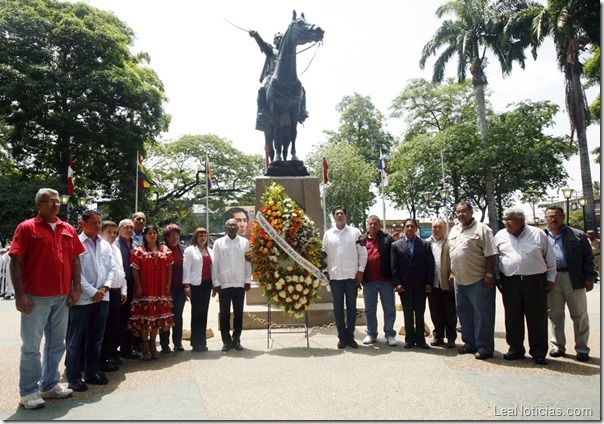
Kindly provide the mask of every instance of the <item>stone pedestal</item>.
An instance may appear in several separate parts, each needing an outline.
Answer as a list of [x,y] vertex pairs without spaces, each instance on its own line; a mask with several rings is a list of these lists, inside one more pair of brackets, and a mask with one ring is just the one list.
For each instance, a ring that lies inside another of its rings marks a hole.
[[[321,239],[324,231],[323,213],[319,187],[320,181],[318,177],[307,176],[305,177],[260,177],[256,179],[256,212],[262,207],[261,198],[267,187],[274,182],[283,186],[286,192],[310,217],[318,228]],[[254,282],[251,289],[246,293],[246,302],[243,327],[247,329],[254,329],[267,328],[268,309],[267,304],[268,300],[262,296],[262,289]],[[327,291],[325,287],[321,287],[319,294],[320,298],[318,302],[314,304],[308,314],[309,326],[321,326],[335,322],[333,311],[331,293]],[[282,313],[280,309],[272,307],[271,312],[272,322],[278,324],[304,324],[304,318],[296,319]],[[361,312],[356,321],[357,325],[365,325],[365,320],[362,307],[357,307],[357,311]]]

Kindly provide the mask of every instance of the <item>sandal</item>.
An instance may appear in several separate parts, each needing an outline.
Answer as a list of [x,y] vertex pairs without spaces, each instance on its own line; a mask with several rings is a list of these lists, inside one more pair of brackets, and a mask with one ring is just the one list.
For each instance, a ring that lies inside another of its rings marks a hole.
[[157,352],[157,348],[155,340],[149,340],[148,342],[151,354],[151,358],[154,359],[159,359],[160,355],[158,351]]
[[143,341],[142,344],[142,354],[141,359],[147,361],[152,359],[152,354],[150,350],[149,343],[149,341]]

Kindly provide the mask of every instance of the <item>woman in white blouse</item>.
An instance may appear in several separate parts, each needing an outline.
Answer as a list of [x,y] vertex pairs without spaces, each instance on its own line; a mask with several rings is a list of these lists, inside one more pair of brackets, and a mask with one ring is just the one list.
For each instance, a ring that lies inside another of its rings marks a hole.
[[205,228],[199,227],[194,231],[190,245],[186,248],[184,253],[183,274],[183,284],[186,295],[191,299],[191,335],[190,340],[193,352],[203,352],[208,350],[206,340],[207,316],[208,318],[209,303],[212,291],[211,271],[213,256],[212,249],[208,247],[208,233]]

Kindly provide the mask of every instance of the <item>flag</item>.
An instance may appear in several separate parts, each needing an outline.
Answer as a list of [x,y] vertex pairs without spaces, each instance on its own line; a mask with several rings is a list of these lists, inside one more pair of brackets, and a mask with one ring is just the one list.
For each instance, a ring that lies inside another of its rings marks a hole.
[[206,156],[206,181],[208,192],[212,187],[212,175],[210,167],[209,159],[207,155]]
[[270,158],[268,146],[265,144],[264,148],[265,152],[265,168],[268,169],[270,161]]
[[144,188],[148,188],[156,184],[146,175],[145,170],[142,164],[142,159],[140,155],[140,153],[138,153],[137,165],[138,167],[138,183],[139,187]]
[[69,195],[73,195],[74,193],[74,184],[73,171],[72,158],[70,155],[67,173],[67,194]]
[[382,156],[379,161],[378,164],[378,170],[380,171],[381,175],[382,185],[387,187],[388,183],[388,177],[387,170],[384,157]]
[[326,185],[329,183],[328,178],[328,172],[329,166],[327,161],[325,157],[323,157],[322,160],[323,180],[323,184]]

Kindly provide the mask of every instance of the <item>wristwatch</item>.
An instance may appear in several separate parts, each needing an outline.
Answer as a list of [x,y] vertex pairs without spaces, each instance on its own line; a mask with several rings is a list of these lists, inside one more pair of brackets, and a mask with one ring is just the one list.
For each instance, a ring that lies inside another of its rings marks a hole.
[[491,278],[493,278],[493,274],[491,273],[486,273],[485,276]]

